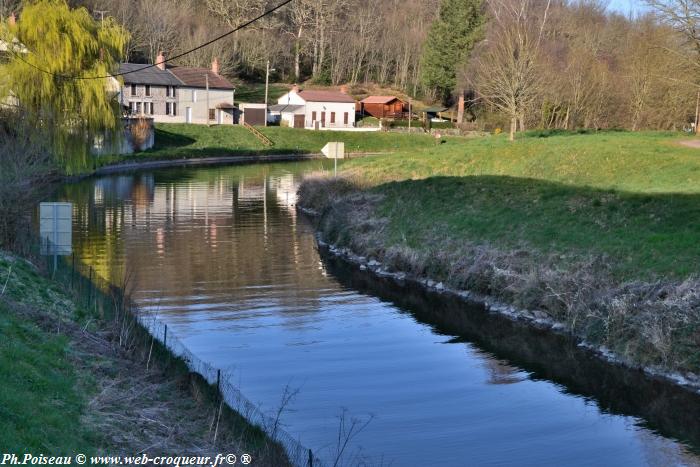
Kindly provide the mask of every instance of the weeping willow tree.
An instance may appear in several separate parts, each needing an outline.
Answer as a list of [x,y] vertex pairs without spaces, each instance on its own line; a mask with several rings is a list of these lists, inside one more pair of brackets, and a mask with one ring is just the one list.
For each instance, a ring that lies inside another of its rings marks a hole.
[[49,143],[58,165],[68,173],[80,172],[90,165],[90,151],[95,137],[102,137],[107,134],[118,134],[117,127],[120,123],[120,109],[116,97],[120,84],[113,78],[104,78],[115,72],[119,61],[124,55],[125,47],[129,37],[127,32],[109,17],[101,23],[96,22],[85,8],[71,9],[65,0],[31,0],[26,2],[18,21],[8,20],[0,32],[8,50],[4,61],[0,63],[0,102],[14,102],[24,117],[31,118],[49,134]]

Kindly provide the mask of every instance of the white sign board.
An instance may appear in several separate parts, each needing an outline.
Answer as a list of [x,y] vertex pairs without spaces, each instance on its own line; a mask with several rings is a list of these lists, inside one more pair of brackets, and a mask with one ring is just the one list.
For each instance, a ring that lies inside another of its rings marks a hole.
[[72,204],[58,202],[54,203],[48,202],[40,203],[40,226],[41,248],[41,254],[46,255],[70,255],[72,252]]
[[327,158],[338,159],[344,159],[345,157],[344,142],[329,142],[323,147],[322,152]]

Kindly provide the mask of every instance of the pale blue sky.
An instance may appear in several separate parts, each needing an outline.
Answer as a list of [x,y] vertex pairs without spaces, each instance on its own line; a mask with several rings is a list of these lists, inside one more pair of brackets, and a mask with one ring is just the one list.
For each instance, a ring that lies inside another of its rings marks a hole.
[[627,15],[631,13],[635,15],[643,13],[649,10],[643,0],[610,0],[608,6],[608,10],[617,12],[622,14]]

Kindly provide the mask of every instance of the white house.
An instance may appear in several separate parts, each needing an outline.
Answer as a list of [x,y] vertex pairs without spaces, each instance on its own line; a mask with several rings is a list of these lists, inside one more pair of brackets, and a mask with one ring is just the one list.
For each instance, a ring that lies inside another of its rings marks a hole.
[[295,127],[301,126],[301,114],[304,119],[303,128],[321,129],[325,128],[330,129],[353,128],[355,123],[355,99],[347,94],[347,87],[342,87],[340,92],[331,91],[301,90],[295,85],[292,90],[278,99],[278,106],[289,106],[287,112],[281,112],[281,118],[286,121],[288,126]]

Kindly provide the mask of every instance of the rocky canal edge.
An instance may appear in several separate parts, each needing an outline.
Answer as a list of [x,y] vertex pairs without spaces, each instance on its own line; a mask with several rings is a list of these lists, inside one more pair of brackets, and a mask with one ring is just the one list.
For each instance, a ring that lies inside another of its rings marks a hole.
[[[335,208],[326,209],[323,213],[304,204],[303,193],[296,208],[302,213],[311,218],[317,226],[316,239],[320,249],[337,258],[368,274],[390,280],[405,288],[420,288],[424,290],[459,299],[467,306],[481,306],[488,312],[497,314],[515,322],[520,322],[532,327],[572,339],[578,347],[608,364],[636,371],[641,371],[646,376],[678,387],[696,394],[700,394],[700,375],[690,372],[671,371],[655,365],[641,365],[628,358],[622,356],[603,345],[596,345],[577,335],[572,333],[566,324],[556,320],[542,310],[521,308],[489,296],[452,287],[441,281],[399,270],[380,261],[381,258],[355,252],[351,248],[327,241],[319,227],[320,222],[324,216],[332,216]],[[300,193],[305,189],[303,183]]]

